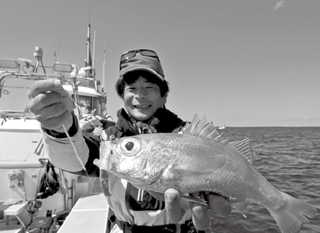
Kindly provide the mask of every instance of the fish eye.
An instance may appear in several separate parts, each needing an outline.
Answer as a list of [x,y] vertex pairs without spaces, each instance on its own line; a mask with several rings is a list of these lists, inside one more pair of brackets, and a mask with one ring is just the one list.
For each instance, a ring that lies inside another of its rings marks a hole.
[[134,138],[130,138],[123,141],[120,146],[121,150],[121,151],[124,156],[131,157],[135,156],[141,149],[141,141],[138,139]]
[[126,149],[129,151],[131,151],[134,146],[134,143],[130,141],[131,142],[127,142],[125,145]]

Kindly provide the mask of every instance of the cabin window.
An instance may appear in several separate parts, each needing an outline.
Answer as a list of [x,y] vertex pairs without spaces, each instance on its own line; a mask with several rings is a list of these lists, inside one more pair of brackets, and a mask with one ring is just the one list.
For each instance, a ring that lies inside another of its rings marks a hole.
[[[88,96],[79,95],[79,107],[83,116],[90,114],[92,114],[95,109],[94,115],[100,115],[102,114],[101,109],[101,104],[98,97],[94,97]],[[72,95],[73,100],[74,99],[74,95]]]
[[92,97],[84,96],[79,96],[79,106],[81,111],[83,115],[90,114],[92,113],[93,108]]

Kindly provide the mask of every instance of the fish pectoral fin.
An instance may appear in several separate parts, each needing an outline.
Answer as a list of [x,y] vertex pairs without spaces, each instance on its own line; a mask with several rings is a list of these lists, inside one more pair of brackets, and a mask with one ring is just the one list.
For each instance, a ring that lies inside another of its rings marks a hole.
[[231,203],[231,206],[237,210],[237,211],[241,213],[244,218],[248,218],[247,217],[245,213],[245,211],[247,207],[247,203],[245,202],[239,202],[235,203]]
[[204,205],[207,205],[207,202],[199,197],[194,197],[190,196],[187,194],[181,194],[181,199],[183,199],[185,201],[192,202]]

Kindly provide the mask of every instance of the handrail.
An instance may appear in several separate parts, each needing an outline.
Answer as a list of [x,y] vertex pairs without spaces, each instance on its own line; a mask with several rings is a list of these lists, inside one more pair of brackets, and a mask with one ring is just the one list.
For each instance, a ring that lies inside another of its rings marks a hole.
[[0,98],[1,98],[4,85],[5,81],[9,79],[18,78],[26,80],[32,80],[36,81],[40,80],[51,79],[55,78],[64,79],[64,77],[60,75],[52,74],[47,74],[29,73],[11,72],[3,72],[5,73],[1,75],[0,80]]
[[[16,60],[17,67],[10,66],[10,64],[6,66],[6,60],[1,60],[4,61],[0,68],[0,78],[0,99],[2,96],[2,92],[6,94],[10,93],[5,88],[10,86],[5,86],[4,83],[9,79],[16,79],[37,81],[51,79],[59,79],[67,92],[71,95],[78,109],[77,117],[81,119],[83,114],[79,107],[80,105],[80,95],[91,96],[89,97],[97,98],[99,102],[99,114],[103,114],[105,110],[106,99],[106,93],[100,87],[100,81],[95,78],[95,70],[92,65],[86,63],[86,67],[79,67],[73,64],[68,64],[56,63],[52,66],[44,66],[42,62],[43,52],[41,48],[36,46],[34,55],[36,59],[36,64],[33,65],[31,60],[23,59],[18,59],[18,63]],[[44,72],[38,73],[38,68],[42,68]],[[46,71],[46,69],[51,70],[51,74]]]

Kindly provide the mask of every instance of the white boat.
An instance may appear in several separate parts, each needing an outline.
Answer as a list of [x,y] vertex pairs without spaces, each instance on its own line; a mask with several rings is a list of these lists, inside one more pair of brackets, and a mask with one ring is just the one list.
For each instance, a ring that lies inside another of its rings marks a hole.
[[[19,109],[0,109],[0,187],[0,232],[26,232],[28,227],[37,220],[45,221],[47,215],[52,221],[48,232],[56,232],[59,225],[57,225],[59,218],[68,215],[79,199],[85,196],[100,193],[95,186],[96,178],[76,175],[54,168],[59,177],[60,190],[46,198],[40,199],[39,196],[41,179],[45,173],[47,165],[50,164],[43,145],[40,128],[40,124],[36,121],[35,117],[25,106]],[[87,59],[83,68],[69,64],[55,63],[51,66],[43,66],[43,53],[41,48],[36,47],[34,54],[36,62],[26,59],[8,60],[0,59],[0,103],[4,94],[11,95],[9,90],[14,87],[5,85],[8,80],[28,81],[33,82],[38,80],[53,79],[59,79],[63,84],[64,89],[69,92],[78,107],[76,112],[81,122],[86,122],[87,117],[94,115],[102,118],[105,114],[106,96],[95,75],[94,67],[90,63],[90,42],[88,51]],[[27,98],[27,96],[12,96],[12,98]],[[90,24],[88,30],[88,37],[90,37]],[[24,88],[20,85],[15,88]]]
[[226,126],[224,125],[220,126],[218,126],[218,129],[222,130],[226,128]]

